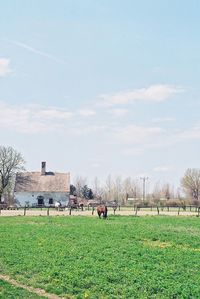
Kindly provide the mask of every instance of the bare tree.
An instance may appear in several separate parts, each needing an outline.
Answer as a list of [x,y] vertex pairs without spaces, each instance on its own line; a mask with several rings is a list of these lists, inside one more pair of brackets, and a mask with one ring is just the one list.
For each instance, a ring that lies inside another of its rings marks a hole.
[[170,183],[166,183],[164,184],[163,185],[161,190],[162,194],[162,197],[166,199],[167,200],[174,198],[174,187],[169,184]]
[[11,147],[0,146],[0,203],[2,199],[2,196],[7,187],[11,185],[14,175],[19,171],[24,170],[24,164],[25,162],[21,154],[15,150]]
[[113,194],[114,192],[113,196],[114,195],[113,199],[117,202],[120,202],[123,196],[123,187],[122,180],[120,176],[116,176],[113,183]]
[[98,177],[95,177],[93,182],[92,184],[92,188],[94,195],[95,198],[101,198],[103,194],[103,188],[102,188],[99,180]]
[[113,197],[113,181],[111,175],[109,174],[106,180],[104,190],[104,196],[105,200],[110,201],[111,201],[111,200]]
[[87,183],[87,178],[85,177],[80,176],[76,176],[74,180],[73,179],[73,183],[76,188],[76,193],[78,197],[81,197],[82,195],[82,190]]
[[181,180],[181,184],[183,188],[185,193],[191,197],[196,200],[198,200],[200,195],[200,169],[198,169],[192,168],[194,169],[188,168],[185,173],[183,178]]
[[124,179],[123,184],[123,192],[122,203],[124,204],[126,203],[128,198],[134,198],[135,200],[141,196],[141,192],[140,187],[137,181],[131,178],[132,177],[128,177]]

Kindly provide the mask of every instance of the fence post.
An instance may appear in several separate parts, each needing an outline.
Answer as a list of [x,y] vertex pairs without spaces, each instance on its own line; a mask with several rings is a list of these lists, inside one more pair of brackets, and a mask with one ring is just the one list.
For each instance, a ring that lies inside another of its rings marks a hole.
[[198,207],[198,218],[200,215],[200,207]]
[[49,208],[48,206],[47,212],[47,216],[49,216]]
[[69,215],[71,215],[71,210],[72,212],[71,206],[69,210]]
[[180,206],[178,209],[178,216],[180,212]]
[[92,215],[94,215],[94,207],[92,207]]
[[117,207],[113,207],[114,214],[114,216],[117,208]]
[[24,208],[24,217],[26,214],[26,205]]
[[157,211],[159,216],[159,207],[157,205]]
[[138,209],[136,205],[135,212],[135,216],[137,216],[137,211]]

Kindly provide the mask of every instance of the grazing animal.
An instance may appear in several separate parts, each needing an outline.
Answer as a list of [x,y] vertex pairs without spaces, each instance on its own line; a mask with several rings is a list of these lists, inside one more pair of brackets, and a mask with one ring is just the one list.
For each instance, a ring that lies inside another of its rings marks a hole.
[[55,207],[59,212],[61,205],[61,204],[58,200],[56,203],[55,201]]
[[107,218],[107,214],[108,210],[106,205],[101,205],[97,207],[97,213],[100,219],[101,217],[102,214],[103,216],[103,218]]

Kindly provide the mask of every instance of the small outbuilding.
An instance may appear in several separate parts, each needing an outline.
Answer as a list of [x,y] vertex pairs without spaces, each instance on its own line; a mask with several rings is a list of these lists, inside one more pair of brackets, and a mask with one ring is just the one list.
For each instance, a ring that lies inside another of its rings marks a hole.
[[14,198],[17,205],[22,206],[27,206],[34,207],[41,206],[39,207],[45,206],[49,207],[54,206],[56,202],[60,202],[62,206],[67,206],[69,201],[70,189],[70,173],[61,173],[49,171],[48,173],[46,170],[46,162],[41,162],[41,172],[29,172],[17,173],[15,183],[14,194]]

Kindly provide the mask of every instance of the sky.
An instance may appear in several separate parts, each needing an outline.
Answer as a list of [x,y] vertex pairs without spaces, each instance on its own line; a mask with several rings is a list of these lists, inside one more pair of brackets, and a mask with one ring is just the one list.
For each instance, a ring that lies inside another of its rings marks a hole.
[[200,120],[200,4],[199,0],[136,0],[42,0],[0,0],[0,144],[13,147],[23,155],[26,162],[26,170],[31,171],[40,171],[41,161],[47,161],[47,171],[71,172],[72,182],[76,175],[87,176],[89,185],[96,176],[103,182],[108,175],[137,178],[148,176],[148,182],[152,187],[155,182],[168,183],[179,186],[180,180],[187,168],[199,168]]

